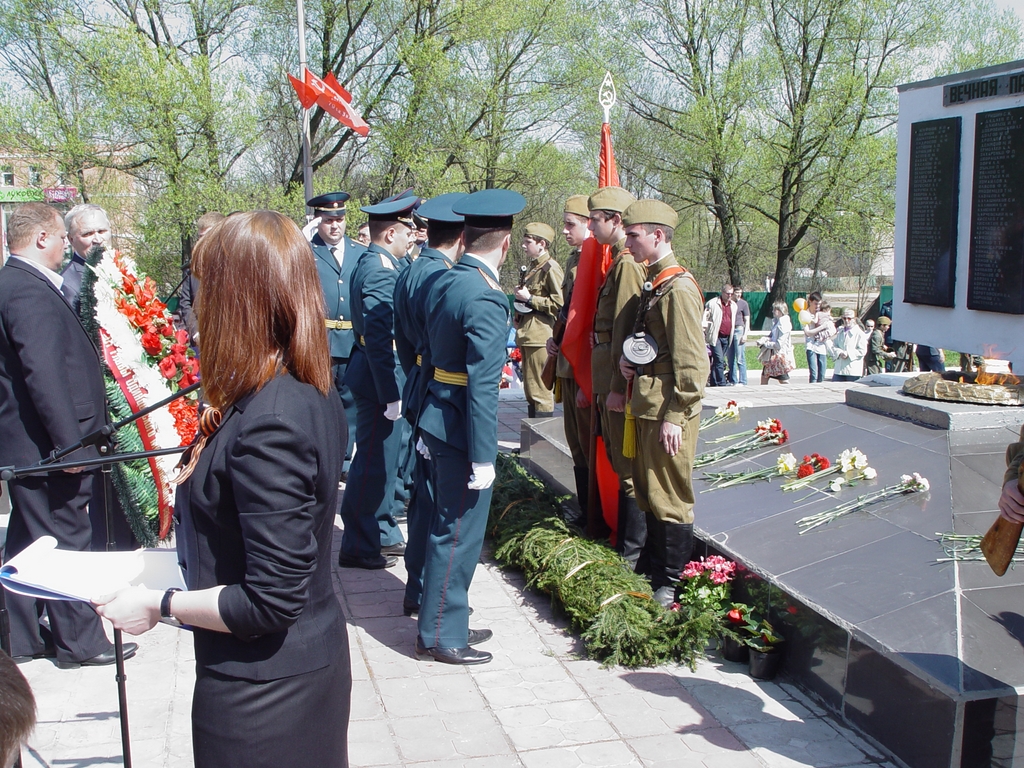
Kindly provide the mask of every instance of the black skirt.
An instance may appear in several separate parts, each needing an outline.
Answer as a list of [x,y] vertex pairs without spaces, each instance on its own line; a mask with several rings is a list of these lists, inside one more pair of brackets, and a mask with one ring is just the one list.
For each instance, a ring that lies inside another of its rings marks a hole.
[[194,765],[198,768],[271,768],[348,768],[347,735],[350,709],[351,671],[347,637],[343,634],[344,642],[331,665],[308,673],[271,681],[259,682],[227,677],[198,667],[192,710]]

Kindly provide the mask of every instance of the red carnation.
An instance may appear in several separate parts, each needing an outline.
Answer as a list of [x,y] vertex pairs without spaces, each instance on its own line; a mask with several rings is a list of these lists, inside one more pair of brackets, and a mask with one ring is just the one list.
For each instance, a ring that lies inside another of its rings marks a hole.
[[805,478],[813,474],[814,470],[812,465],[808,463],[800,465],[797,471],[797,478]]
[[829,469],[831,465],[829,459],[825,457],[819,457],[819,462],[818,460],[819,468],[823,470]]
[[160,361],[159,366],[160,373],[167,379],[172,379],[176,376],[178,368],[174,360],[169,356]]
[[169,338],[174,336],[174,328],[170,323],[166,323],[161,327],[160,331],[162,335]]
[[807,455],[805,455],[802,460],[802,463],[809,464],[811,461],[811,456]]
[[189,340],[189,335],[187,330],[182,329],[177,331],[175,335],[176,341],[180,344],[187,345]]

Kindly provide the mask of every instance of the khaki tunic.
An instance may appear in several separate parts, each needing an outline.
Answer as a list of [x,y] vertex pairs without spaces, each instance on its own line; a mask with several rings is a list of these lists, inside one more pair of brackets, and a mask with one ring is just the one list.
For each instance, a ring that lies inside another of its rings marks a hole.
[[594,345],[592,355],[592,371],[594,391],[597,399],[605,447],[609,460],[619,478],[621,489],[628,496],[633,497],[632,460],[621,455],[625,425],[625,413],[609,411],[606,406],[607,395],[611,392],[626,394],[626,381],[619,369],[618,363],[625,338],[633,332],[639,299],[646,276],[646,269],[634,261],[623,240],[612,246],[613,260],[599,293],[594,323]]
[[531,295],[530,305],[533,311],[526,314],[517,314],[517,344],[521,347],[544,347],[548,338],[552,337],[552,329],[557,315],[563,304],[562,283],[564,275],[558,263],[545,254],[539,258],[532,264],[524,285]]
[[[561,289],[565,307],[571,296],[578,269],[580,256],[580,248],[572,251],[567,259]],[[573,378],[572,366],[560,351],[559,351],[556,367],[556,377],[561,378]]]
[[[704,386],[709,374],[709,362],[701,323],[704,305],[702,293],[690,275],[683,275],[675,280],[670,288],[645,315],[646,330],[654,339],[658,348],[657,357],[652,363],[638,369],[633,384],[631,407],[637,422],[637,454],[633,462],[633,479],[637,502],[641,509],[653,513],[658,520],[692,524],[694,499],[692,473]],[[660,442],[660,428],[664,421],[680,426],[682,430],[682,446],[674,457],[668,456]],[[648,280],[653,282],[662,270],[677,263],[673,255],[669,256],[648,267]]]
[[551,337],[554,323],[563,303],[563,296],[561,286],[564,275],[558,263],[545,254],[538,258],[527,273],[524,285],[531,295],[530,305],[534,311],[517,316],[517,343],[522,353],[522,365],[524,388],[527,401],[533,405],[537,412],[549,413],[554,411],[554,394],[544,386],[541,375],[547,359],[546,342]]

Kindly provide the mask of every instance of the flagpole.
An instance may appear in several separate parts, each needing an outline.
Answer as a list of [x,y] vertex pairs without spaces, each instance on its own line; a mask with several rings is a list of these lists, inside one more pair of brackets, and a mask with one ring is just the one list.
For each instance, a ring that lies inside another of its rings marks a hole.
[[[302,155],[303,169],[304,201],[313,198],[312,170],[310,152],[310,109],[302,108]],[[304,4],[303,0],[297,0],[299,69],[297,74],[300,81],[304,80],[306,67],[305,21]]]

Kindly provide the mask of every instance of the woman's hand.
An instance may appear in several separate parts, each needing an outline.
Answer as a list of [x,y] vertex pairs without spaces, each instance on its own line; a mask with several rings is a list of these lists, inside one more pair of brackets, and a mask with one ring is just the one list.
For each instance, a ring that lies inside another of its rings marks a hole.
[[160,591],[138,586],[133,586],[121,590],[115,594],[92,600],[98,614],[112,623],[115,628],[133,635],[140,635],[154,627],[160,620],[160,603],[163,595]]

